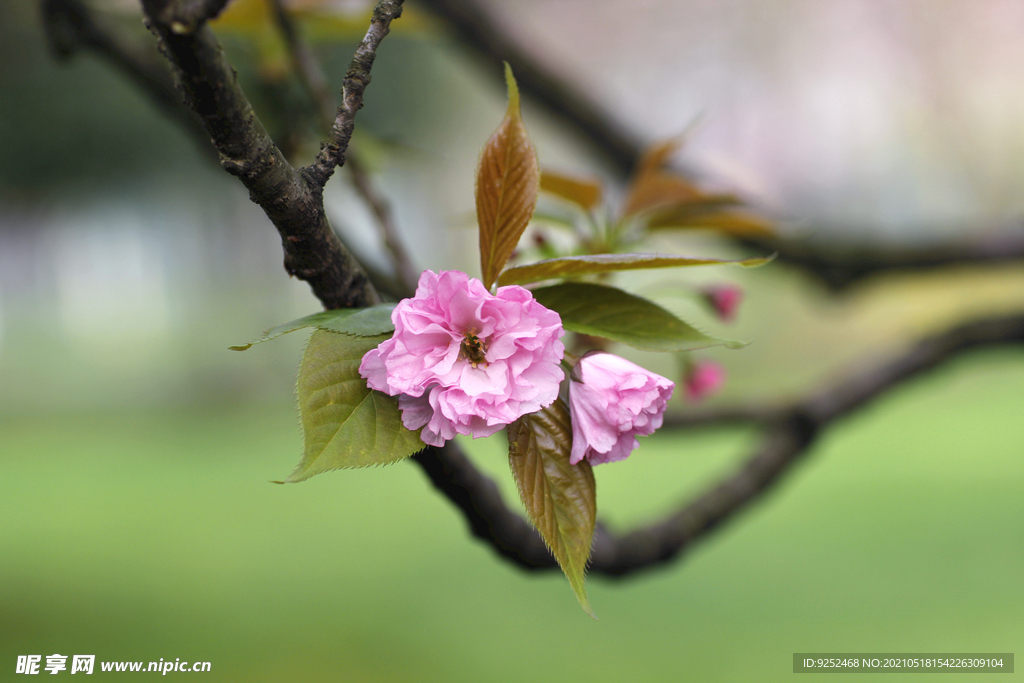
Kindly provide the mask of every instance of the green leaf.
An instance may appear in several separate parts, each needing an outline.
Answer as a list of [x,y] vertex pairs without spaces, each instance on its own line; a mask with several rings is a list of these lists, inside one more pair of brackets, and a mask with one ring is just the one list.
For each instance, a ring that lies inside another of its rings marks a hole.
[[589,283],[569,282],[533,290],[533,295],[540,304],[559,313],[566,330],[614,340],[642,350],[668,352],[687,351],[712,346],[723,345],[730,348],[740,348],[746,344],[709,336],[655,303],[613,287]]
[[536,152],[529,138],[521,117],[519,93],[510,68],[505,64],[509,100],[506,116],[484,147],[477,172],[475,192],[483,284],[489,289],[515,249],[533,214],[539,191],[540,173]]
[[592,617],[596,618],[587,598],[585,587],[586,564],[590,555],[596,520],[596,484],[590,464],[585,459],[576,465],[570,464],[572,433],[569,411],[563,400],[559,399],[549,407],[523,417],[508,426],[509,461],[520,495],[529,517],[565,573],[583,609]]
[[712,229],[731,235],[741,237],[774,237],[776,233],[771,224],[754,215],[737,211],[720,211],[694,210],[684,207],[652,213],[645,222],[650,231],[677,229]]
[[297,389],[300,417],[304,435],[304,452],[301,463],[286,481],[297,482],[328,470],[386,464],[398,461],[423,449],[424,445],[417,432],[410,431],[402,425],[397,398],[370,389],[358,371],[364,354],[386,340],[389,336],[359,337],[317,330],[311,336],[299,370]]
[[243,351],[258,343],[274,339],[284,334],[305,328],[312,327],[327,331],[347,334],[360,337],[373,336],[394,332],[394,326],[391,320],[391,314],[397,303],[385,303],[366,308],[335,309],[317,313],[274,327],[248,344],[228,347],[232,350]]
[[748,267],[760,266],[772,260],[775,256],[750,258],[739,260],[727,260],[679,256],[663,254],[607,254],[560,257],[509,268],[500,275],[498,281],[499,285],[518,284],[529,283],[554,278],[577,277],[615,271],[692,266],[732,264]]

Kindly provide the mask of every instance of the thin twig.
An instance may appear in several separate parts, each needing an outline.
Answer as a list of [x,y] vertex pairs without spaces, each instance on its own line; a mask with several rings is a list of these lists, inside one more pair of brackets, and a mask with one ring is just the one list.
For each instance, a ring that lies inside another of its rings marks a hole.
[[270,138],[242,90],[215,37],[205,24],[189,34],[177,34],[159,19],[167,6],[167,0],[143,0],[143,7],[151,29],[159,38],[162,51],[171,63],[186,103],[199,115],[219,154],[222,167],[239,178],[249,190],[251,198],[264,209],[282,237],[287,272],[308,282],[314,293],[327,309],[367,305],[380,300],[362,268],[332,230],[324,210],[321,183],[315,183],[293,168]]
[[344,165],[345,156],[354,128],[354,120],[357,112],[363,105],[363,93],[371,78],[370,72],[377,48],[390,29],[390,23],[401,15],[403,0],[380,0],[374,10],[369,29],[357,49],[343,82],[342,101],[325,143],[313,164],[303,169],[303,174],[322,188],[333,173],[335,168]]
[[[283,4],[283,0],[271,0],[277,25],[288,47],[295,71],[314,106],[322,128],[326,131],[330,129],[334,119],[334,104],[321,64],[302,36]],[[354,188],[375,216],[396,273],[406,288],[414,291],[418,280],[419,272],[415,267],[395,224],[390,206],[383,196],[374,186],[372,180],[360,160],[358,154],[347,154],[346,160]]]
[[288,48],[295,73],[314,105],[319,123],[324,132],[329,131],[335,117],[335,107],[329,85],[319,60],[304,40],[284,5],[283,0],[270,0],[276,24]]
[[373,212],[384,238],[385,245],[390,253],[392,263],[399,278],[407,290],[415,291],[420,272],[415,266],[394,221],[392,212],[389,204],[376,189],[357,154],[351,154],[348,159],[348,167],[354,187]]

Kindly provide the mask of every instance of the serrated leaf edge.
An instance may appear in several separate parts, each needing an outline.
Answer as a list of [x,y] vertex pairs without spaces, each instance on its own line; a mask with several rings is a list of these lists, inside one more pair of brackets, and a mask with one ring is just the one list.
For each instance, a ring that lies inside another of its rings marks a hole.
[[[543,542],[561,567],[559,553],[540,530],[540,525],[532,513],[523,484],[512,465],[512,458],[528,456],[519,451],[518,437],[514,442],[510,437],[510,466],[520,499],[524,506],[527,516],[537,531]],[[565,556],[574,570],[576,568],[570,553],[565,549],[562,532],[558,520],[554,498],[550,493],[552,487],[542,463],[534,479],[543,482],[543,488],[535,485],[534,491],[547,491],[548,495],[540,494],[543,501],[545,510],[544,515],[552,515],[555,526],[558,531],[556,535]],[[588,566],[593,550],[593,533],[590,547],[580,569],[579,586],[562,566],[564,573],[581,607],[591,617],[598,620],[589,602],[585,586]],[[570,465],[570,467],[592,467],[585,461],[577,465]],[[535,438],[528,428],[527,441]],[[556,462],[557,466],[564,471],[564,467]],[[590,478],[593,479],[593,473],[591,468]],[[531,417],[527,414],[522,419]],[[568,407],[565,412],[568,416]]]
[[386,334],[394,330],[383,330],[371,334],[351,331],[344,331],[326,328],[313,320],[327,313],[345,311],[350,311],[345,317],[350,317],[356,315],[361,311],[367,311],[378,306],[395,306],[391,304],[378,304],[374,306],[352,309],[332,309],[332,311],[320,311],[270,328],[257,338],[247,344],[228,346],[228,350],[244,351],[259,343],[273,340],[279,337],[301,329],[314,328],[329,332],[363,338]]

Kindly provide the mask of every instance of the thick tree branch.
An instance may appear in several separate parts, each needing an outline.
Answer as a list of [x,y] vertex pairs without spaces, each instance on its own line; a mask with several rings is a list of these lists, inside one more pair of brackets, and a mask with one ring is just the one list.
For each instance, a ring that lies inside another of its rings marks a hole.
[[164,6],[159,15],[160,22],[178,34],[187,34],[193,32],[206,22],[215,18],[225,9],[230,0],[169,0]]
[[[69,59],[80,47],[93,50],[105,58],[118,70],[126,74],[153,103],[161,113],[166,115],[194,139],[200,152],[219,163],[219,157],[201,118],[188,107],[182,105],[182,94],[176,86],[165,61],[156,50],[143,50],[121,31],[101,24],[90,8],[79,0],[44,0],[42,7],[44,22],[52,49],[60,59]],[[302,66],[296,70],[303,84],[315,98],[322,111],[323,129],[328,131],[335,112],[330,93],[314,55],[299,41],[295,44],[302,53]],[[364,265],[364,269],[377,290],[396,297],[401,288],[391,277]],[[388,212],[387,203],[380,199],[374,210]],[[289,19],[288,29],[293,40],[298,38],[294,28]],[[349,161],[350,169],[355,167],[354,158]],[[390,242],[395,240],[393,228]],[[372,190],[367,178],[366,185]]]
[[[779,411],[723,414],[730,419],[752,418],[766,423],[760,445],[738,470],[672,514],[655,523],[618,535],[598,525],[589,572],[612,577],[623,577],[671,562],[688,548],[755,501],[808,452],[821,432],[878,396],[965,351],[981,347],[1007,344],[1024,345],[1024,315],[971,322],[924,340],[899,357],[866,370]],[[433,449],[414,457],[436,486],[460,509],[474,535],[490,543],[499,555],[528,570],[556,569],[557,565],[526,521],[503,503],[494,483],[481,473],[449,442],[442,450]]]
[[437,490],[450,500],[463,515],[473,535],[488,544],[502,557],[523,568],[530,569],[557,569],[557,564],[534,527],[521,515],[507,506],[493,480],[479,471],[465,455],[455,441],[449,441],[442,448],[429,447],[413,457],[412,461],[421,467]]
[[295,170],[272,141],[243,93],[219,44],[205,24],[188,34],[177,34],[159,19],[167,6],[166,0],[142,0],[151,30],[160,38],[161,49],[173,65],[178,84],[188,105],[199,115],[219,154],[222,167],[240,179],[250,192],[250,198],[264,209],[282,237],[287,272],[308,282],[314,293],[327,309],[365,305],[379,301],[378,296],[360,265],[342,244],[330,226],[323,208],[322,184]]
[[[927,271],[940,267],[963,265],[985,265],[1024,261],[1024,222],[1019,221],[986,233],[969,241],[931,245],[917,245],[880,248],[815,245],[791,239],[747,239],[742,241],[746,246],[766,253],[777,252],[779,260],[805,271],[833,291],[838,292],[867,278],[881,273]],[[857,231],[850,229],[845,232],[851,234]]]
[[377,47],[390,30],[390,23],[401,15],[403,0],[380,0],[374,10],[370,26],[363,40],[357,48],[343,82],[342,103],[338,110],[327,140],[314,163],[304,170],[305,175],[322,188],[333,173],[335,168],[344,164],[345,156],[354,128],[354,120],[357,112],[363,105],[363,93],[371,78],[370,73],[375,57]]

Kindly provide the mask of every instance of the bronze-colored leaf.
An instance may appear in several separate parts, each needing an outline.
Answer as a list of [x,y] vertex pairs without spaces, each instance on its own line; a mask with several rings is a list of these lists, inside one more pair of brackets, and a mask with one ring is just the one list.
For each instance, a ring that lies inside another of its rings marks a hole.
[[776,234],[771,223],[752,214],[734,211],[689,211],[684,208],[654,213],[646,224],[649,230],[680,229],[712,229],[735,236],[747,236],[770,237]]
[[705,195],[695,184],[680,176],[658,171],[654,171],[637,176],[632,184],[622,212],[624,217],[633,216],[656,207],[683,205],[700,201]]
[[536,204],[540,181],[539,167],[536,153],[521,118],[519,93],[510,68],[506,65],[506,76],[509,100],[505,118],[486,144],[482,153],[476,179],[476,201],[483,282],[488,289],[493,284],[515,248],[530,220]]
[[728,212],[723,209],[742,205],[742,201],[732,193],[707,193],[689,179],[666,168],[669,159],[682,143],[682,138],[674,138],[652,147],[639,162],[624,203],[622,214],[624,218],[642,215],[649,229],[701,227],[711,228],[735,235],[773,235],[773,230],[768,222],[750,215]]
[[557,278],[579,277],[615,271],[695,266],[732,264],[747,267],[754,267],[762,265],[772,260],[774,256],[732,260],[680,256],[668,254],[630,253],[624,254],[581,255],[554,258],[510,268],[501,273],[498,281],[499,285],[522,284]]
[[559,398],[549,407],[521,418],[508,427],[510,466],[528,515],[566,575],[583,609],[591,616],[596,618],[587,599],[585,587],[585,569],[590,555],[596,521],[596,485],[590,464],[585,460],[576,465],[569,464],[572,435],[569,408]]
[[665,167],[673,154],[681,148],[685,141],[683,134],[659,142],[646,149],[638,162],[633,177],[638,177],[647,173],[658,171]]
[[602,184],[596,180],[576,178],[545,170],[542,169],[540,179],[540,190],[552,194],[577,205],[588,211],[599,205],[602,197]]

